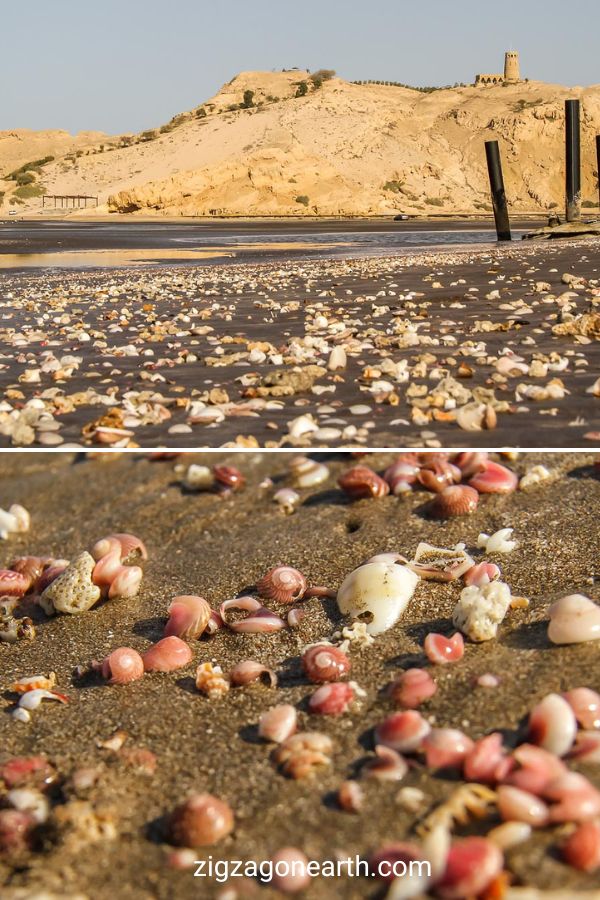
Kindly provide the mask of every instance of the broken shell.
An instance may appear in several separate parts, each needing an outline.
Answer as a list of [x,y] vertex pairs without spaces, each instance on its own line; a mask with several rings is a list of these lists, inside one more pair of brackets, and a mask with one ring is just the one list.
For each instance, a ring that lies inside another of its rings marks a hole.
[[393,701],[396,705],[411,709],[416,708],[436,693],[437,686],[426,669],[412,668],[401,673],[389,687],[388,692]]
[[37,689],[33,689],[22,694],[18,703],[18,707],[29,711],[38,708],[44,699],[55,700],[63,704],[68,703],[68,697],[53,690]]
[[50,672],[48,676],[40,675],[31,676],[22,678],[11,684],[9,690],[18,693],[25,693],[32,690],[39,689],[49,690],[53,689],[56,683],[56,673]]
[[464,451],[457,454],[451,461],[460,469],[463,479],[467,479],[484,469],[488,458],[488,453],[484,451]]
[[270,709],[261,715],[259,722],[258,729],[259,736],[268,741],[279,743],[286,741],[290,736],[296,732],[297,724],[297,713],[295,708],[289,704],[281,704]]
[[367,466],[358,465],[353,467],[342,474],[338,480],[338,484],[342,489],[351,499],[356,500],[363,498],[380,498],[386,496],[389,492],[390,488],[386,481]]
[[550,808],[550,819],[552,823],[573,822],[580,822],[595,819],[600,815],[600,793],[586,777],[577,772],[568,771],[563,774],[545,786],[542,793],[545,799],[554,801]]
[[256,584],[259,596],[281,603],[291,603],[301,598],[305,593],[307,586],[307,580],[297,569],[283,565],[279,565],[269,570]]
[[504,783],[513,785],[533,794],[541,795],[547,784],[559,777],[567,771],[565,765],[560,758],[538,746],[526,743],[519,746],[514,750],[512,756],[514,763],[520,766],[509,772],[503,779]]
[[471,514],[477,508],[479,497],[478,491],[468,485],[460,484],[445,487],[441,493],[437,494],[430,504],[429,511],[432,516],[436,518],[444,519]]
[[480,431],[483,429],[495,429],[497,422],[497,415],[492,405],[472,401],[457,409],[456,414],[456,422],[461,429],[469,431]]
[[461,481],[462,475],[461,470],[447,460],[435,459],[422,465],[417,476],[417,481],[428,490],[437,493],[442,492],[445,488]]
[[471,782],[493,784],[504,779],[515,763],[507,754],[503,746],[502,734],[498,732],[493,732],[475,742],[465,759],[463,772],[465,779]]
[[320,686],[309,699],[308,706],[310,712],[322,715],[329,715],[336,716],[345,713],[355,698],[354,690],[351,684],[344,682],[336,682]]
[[501,816],[505,821],[517,821],[524,822],[533,827],[543,827],[549,822],[549,808],[539,797],[515,787],[508,785],[500,785],[497,791],[498,809]]
[[469,481],[469,485],[481,493],[499,493],[503,494],[515,491],[518,485],[518,477],[515,473],[498,463],[487,460],[483,469],[472,476]]
[[192,660],[192,652],[186,643],[176,636],[169,636],[160,640],[149,648],[143,655],[144,671],[169,672],[184,667]]
[[0,809],[0,852],[4,857],[4,854],[17,853],[31,849],[31,837],[30,833],[37,823],[31,813],[13,809]]
[[563,597],[554,603],[549,609],[550,621],[548,628],[548,639],[556,644],[567,644],[591,641],[600,638],[600,607],[585,595],[579,594],[574,594]]
[[29,589],[31,582],[31,578],[26,574],[7,569],[0,569],[0,597],[15,597],[22,598]]
[[370,759],[363,765],[362,770],[367,776],[382,781],[398,781],[403,779],[408,771],[408,764],[404,758],[395,750],[389,747],[382,745],[375,745],[375,757]]
[[507,850],[524,843],[531,837],[532,827],[524,822],[516,821],[507,821],[502,824],[495,827],[487,834],[487,838],[495,844],[502,850]]
[[36,824],[42,824],[47,820],[50,808],[48,800],[40,791],[29,788],[22,788],[9,791],[6,795],[6,799],[12,808],[31,815]]
[[517,545],[517,541],[508,540],[512,534],[514,529],[510,528],[503,528],[496,532],[491,536],[484,533],[479,534],[477,544],[477,548],[484,548],[486,553],[509,553],[513,551]]
[[389,466],[385,471],[383,475],[384,480],[388,483],[391,493],[397,496],[409,492],[416,480],[420,470],[416,455],[409,454],[401,457]]
[[190,797],[171,814],[169,821],[169,831],[171,840],[177,845],[191,848],[209,846],[215,844],[224,838],[234,829],[234,819],[232,811],[227,803],[209,794],[195,794]]
[[[260,601],[250,596],[244,596],[226,601],[220,605],[219,613],[223,622],[233,631],[240,633],[272,633],[280,630],[285,627],[285,621],[261,605]],[[236,621],[228,620],[227,612],[231,609],[246,611],[250,614],[243,619]]]
[[229,691],[229,681],[225,676],[221,667],[210,662],[205,662],[198,666],[196,672],[195,684],[198,691],[207,695],[210,700],[218,699]]
[[560,757],[564,756],[570,749],[574,741],[577,730],[577,723],[574,712],[565,698],[555,693],[550,693],[541,700],[532,710],[529,717],[529,741]]
[[454,609],[452,619],[454,626],[474,642],[480,642],[495,638],[498,627],[503,620],[510,605],[511,595],[509,587],[504,582],[496,581],[481,587],[475,585],[463,588],[458,602]]
[[499,567],[492,563],[482,562],[474,565],[462,575],[465,585],[469,586],[473,585],[480,587],[491,582],[499,579],[501,574]]
[[189,639],[198,638],[205,630],[211,615],[211,608],[204,598],[194,595],[181,595],[174,598],[168,608],[169,619],[165,626],[164,635],[169,636],[174,635],[183,639]]
[[421,749],[425,754],[427,767],[435,769],[462,768],[465,757],[470,752],[474,745],[472,740],[460,730],[447,728],[434,728],[425,737],[422,742]]
[[333,743],[327,735],[317,732],[299,732],[288,737],[273,753],[273,760],[281,769],[286,776],[296,779],[310,778],[315,775],[317,768],[331,763],[331,754],[333,750]]
[[343,782],[338,789],[337,794],[337,801],[340,808],[347,812],[355,813],[360,811],[364,801],[364,794],[360,785],[355,780],[348,780]]
[[27,510],[19,504],[12,504],[7,511],[0,508],[0,539],[7,539],[10,533],[23,533],[28,531],[30,526],[30,516]]
[[317,644],[307,647],[302,656],[302,667],[309,680],[315,683],[337,682],[350,672],[351,665],[348,657],[340,648],[327,644]]
[[574,868],[590,873],[595,872],[600,866],[600,823],[591,821],[581,823],[568,838],[561,848],[562,855],[566,862]]
[[121,647],[112,652],[104,661],[102,665],[102,676],[112,684],[125,684],[141,678],[144,672],[144,662],[141,656],[136,650],[126,647]]
[[429,723],[414,709],[401,712],[394,713],[378,725],[375,730],[375,742],[403,753],[409,753],[419,749],[424,739],[432,729]]
[[413,594],[419,579],[416,573],[406,566],[380,562],[365,564],[351,572],[345,579],[339,589],[337,596],[338,606],[343,615],[348,615],[365,623],[368,634],[374,635],[384,632],[396,623],[406,608]]
[[44,590],[39,600],[40,605],[49,616],[57,611],[69,614],[77,614],[87,611],[100,599],[101,593],[100,588],[92,582],[92,575],[95,565],[93,557],[85,551],[76,556],[72,563]]
[[420,542],[417,547],[414,558],[408,564],[409,568],[422,578],[446,582],[456,580],[474,567],[474,560],[464,551],[464,545],[458,545],[452,550],[435,547],[425,542]]
[[251,660],[246,660],[236,664],[230,672],[229,676],[231,684],[237,686],[243,686],[258,681],[260,681],[267,686],[273,688],[277,686],[277,676],[273,671],[262,664]]
[[209,467],[195,464],[191,464],[184,473],[182,480],[182,484],[185,489],[189,491],[210,491],[214,486],[215,479],[213,472]]
[[563,694],[564,698],[571,707],[579,724],[585,729],[600,729],[600,696],[597,692],[585,687],[574,689]]
[[447,638],[443,635],[431,631],[426,637],[424,643],[424,650],[427,657],[432,664],[445,665],[460,660],[464,654],[464,643],[463,638],[460,632],[456,632],[451,638]]

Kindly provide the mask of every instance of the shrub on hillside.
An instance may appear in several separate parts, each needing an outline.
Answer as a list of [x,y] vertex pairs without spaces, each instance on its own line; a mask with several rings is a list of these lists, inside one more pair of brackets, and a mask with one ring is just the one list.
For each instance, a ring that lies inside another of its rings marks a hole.
[[309,203],[309,197],[305,195],[300,195],[295,198],[295,202],[302,205],[306,207],[308,207]]

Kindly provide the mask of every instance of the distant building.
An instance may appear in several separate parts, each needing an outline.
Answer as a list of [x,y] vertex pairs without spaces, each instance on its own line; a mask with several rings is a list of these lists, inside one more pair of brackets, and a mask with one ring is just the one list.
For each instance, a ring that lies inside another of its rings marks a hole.
[[514,84],[520,82],[519,55],[517,51],[509,51],[505,53],[504,74],[499,74],[495,73],[493,74],[485,73],[476,75],[474,85],[503,84]]

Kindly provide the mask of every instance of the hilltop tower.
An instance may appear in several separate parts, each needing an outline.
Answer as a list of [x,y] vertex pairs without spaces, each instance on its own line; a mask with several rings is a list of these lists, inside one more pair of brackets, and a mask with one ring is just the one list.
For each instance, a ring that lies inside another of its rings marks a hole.
[[514,51],[509,51],[505,53],[504,76],[504,83],[516,83],[520,81],[519,58],[518,52]]

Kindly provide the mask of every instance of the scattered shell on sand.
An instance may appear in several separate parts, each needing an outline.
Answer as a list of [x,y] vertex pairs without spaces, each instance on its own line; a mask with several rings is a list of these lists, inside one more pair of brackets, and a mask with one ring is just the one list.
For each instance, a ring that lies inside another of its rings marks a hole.
[[39,599],[39,604],[49,616],[56,611],[69,614],[77,614],[85,612],[97,603],[101,596],[101,589],[93,583],[92,576],[96,564],[94,559],[86,550],[77,555],[67,568],[45,589]]
[[550,622],[548,628],[548,637],[554,644],[567,644],[591,641],[600,638],[600,607],[585,595],[579,594],[574,594],[563,597],[550,606]]
[[486,553],[510,553],[516,548],[517,542],[509,539],[512,534],[514,529],[510,528],[503,528],[496,532],[491,536],[485,533],[480,533],[477,540],[477,547],[484,549]]
[[510,588],[504,582],[496,581],[481,587],[473,585],[463,589],[452,616],[453,625],[473,641],[480,642],[492,639],[496,636],[498,627],[503,620],[510,605],[511,595]]
[[346,578],[338,590],[337,601],[339,608],[342,613],[365,623],[369,634],[376,635],[392,627],[398,620],[406,608],[419,581],[418,575],[406,566],[378,562],[365,564],[351,572]]

